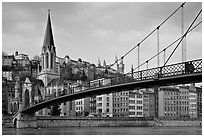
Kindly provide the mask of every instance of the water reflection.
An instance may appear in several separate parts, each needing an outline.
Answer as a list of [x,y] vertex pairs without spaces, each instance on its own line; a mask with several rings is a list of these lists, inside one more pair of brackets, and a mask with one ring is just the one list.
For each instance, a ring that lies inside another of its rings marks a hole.
[[3,128],[2,130],[2,134],[5,135],[202,135],[202,128],[200,127],[141,127],[95,127],[71,127],[67,128],[49,128],[29,129],[21,129],[7,128]]

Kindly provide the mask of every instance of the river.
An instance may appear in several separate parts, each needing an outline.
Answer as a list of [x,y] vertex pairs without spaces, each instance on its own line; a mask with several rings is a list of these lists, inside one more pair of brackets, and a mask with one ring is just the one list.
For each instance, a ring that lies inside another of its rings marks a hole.
[[68,127],[66,128],[51,128],[27,129],[21,129],[7,128],[3,128],[2,131],[2,135],[202,135],[202,128],[200,127]]

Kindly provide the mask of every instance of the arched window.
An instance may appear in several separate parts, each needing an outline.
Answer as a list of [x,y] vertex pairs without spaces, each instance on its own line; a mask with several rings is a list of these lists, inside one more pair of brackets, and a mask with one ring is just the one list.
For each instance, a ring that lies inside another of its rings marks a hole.
[[49,68],[49,56],[47,52],[46,55],[46,68]]
[[25,108],[29,107],[29,101],[30,103],[29,98],[29,90],[27,88],[25,91],[24,100],[24,104],[25,102],[24,107]]
[[10,110],[11,114],[15,113],[13,111],[13,105],[14,104],[10,103]]
[[44,69],[44,55],[42,55],[42,69]]
[[52,52],[51,54],[51,69],[53,69],[53,60],[54,56]]
[[14,113],[18,112],[17,111],[17,105],[15,101],[14,106]]

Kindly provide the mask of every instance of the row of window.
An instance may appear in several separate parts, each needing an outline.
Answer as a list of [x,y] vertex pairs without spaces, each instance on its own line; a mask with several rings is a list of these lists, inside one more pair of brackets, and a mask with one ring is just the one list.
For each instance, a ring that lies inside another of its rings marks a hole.
[[164,92],[165,95],[179,95],[179,92]]
[[81,106],[77,107],[76,106],[76,111],[78,111],[79,109],[79,111],[83,110],[83,107]]
[[189,97],[187,96],[180,96],[180,99],[184,99],[188,100]]
[[116,96],[125,95],[127,96],[128,94],[128,92],[124,91],[120,92],[116,92],[115,94]]
[[180,105],[188,105],[189,103],[190,102],[184,101],[180,101]]
[[76,101],[76,105],[83,105],[83,101]]
[[179,97],[180,96],[173,96],[169,97],[171,96],[166,97],[166,95],[164,99],[167,100],[176,100],[177,99],[178,101]]
[[165,116],[179,116],[179,113],[177,112],[165,112]]
[[121,109],[117,108],[119,109],[114,109],[114,112],[127,112],[129,110],[126,108],[119,108]]
[[119,104],[116,103],[115,102],[114,107],[127,106],[128,106],[128,103],[117,103]]
[[102,101],[102,97],[98,97],[97,100],[98,101]]
[[188,94],[190,92],[186,91],[181,91],[180,94]]
[[130,94],[129,97],[132,98],[142,98],[142,95],[140,95]]
[[176,106],[178,107],[165,107],[165,109],[164,107],[165,111],[173,111],[184,110],[188,110],[189,108],[185,106],[184,108],[184,106],[180,107]]
[[117,101],[128,101],[128,97],[116,97],[118,98],[114,98],[115,103]]
[[138,115],[141,116],[143,115],[143,112],[136,112],[138,113],[133,112],[129,112],[129,115],[135,115],[135,113],[138,117]]
[[165,105],[179,105],[179,101],[165,101]]
[[137,101],[133,100],[129,100],[129,103],[132,104],[142,104],[143,101],[141,100],[135,100]]
[[129,109],[134,109],[134,111],[136,107],[137,110],[142,110],[144,108],[141,106],[135,106],[137,107],[133,106],[129,106]]

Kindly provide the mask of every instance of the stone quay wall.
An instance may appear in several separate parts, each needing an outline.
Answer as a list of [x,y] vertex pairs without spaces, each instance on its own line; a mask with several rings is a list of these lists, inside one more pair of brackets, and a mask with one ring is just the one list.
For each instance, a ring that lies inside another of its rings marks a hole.
[[45,128],[50,127],[143,127],[154,126],[154,121],[150,120],[141,120],[129,118],[122,119],[120,118],[115,119],[109,118],[76,118],[58,117],[37,117],[37,127]]
[[162,126],[166,127],[177,126],[202,126],[202,121],[200,120],[161,120],[133,118],[80,118],[56,117],[52,117],[38,116],[36,119],[36,123],[38,128],[60,127],[143,127]]
[[201,128],[202,124],[202,121],[198,120],[193,120],[195,121],[190,120],[186,121],[180,120],[162,120],[161,123],[162,121],[162,126],[168,127],[172,127],[177,126],[175,127],[182,126],[188,127],[186,126],[191,127],[199,127],[200,126]]

